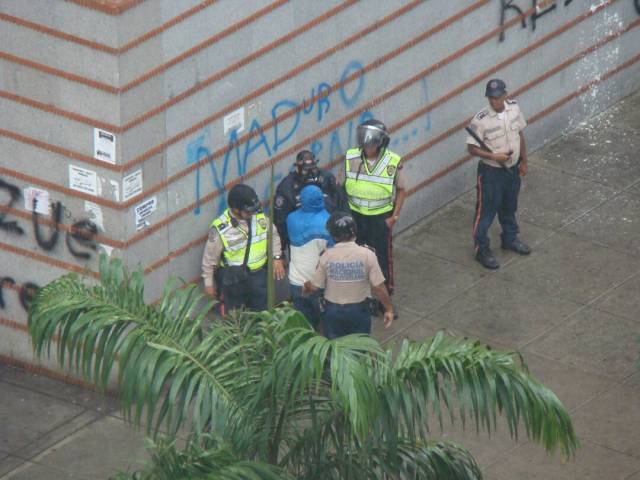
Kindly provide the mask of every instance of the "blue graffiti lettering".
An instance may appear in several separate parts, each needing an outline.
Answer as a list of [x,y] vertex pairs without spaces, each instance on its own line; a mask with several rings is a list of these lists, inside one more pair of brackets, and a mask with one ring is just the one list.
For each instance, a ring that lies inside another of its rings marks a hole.
[[364,88],[365,82],[364,75],[362,72],[358,77],[354,93],[349,95],[346,90],[346,85],[342,84],[348,77],[356,72],[361,72],[364,68],[360,62],[356,61],[351,61],[345,68],[340,79],[341,86],[339,90],[340,96],[345,106],[351,108],[357,104]]
[[[246,173],[248,160],[249,156],[261,146],[264,146],[266,157],[270,158],[272,154],[268,144],[267,139],[258,120],[254,119],[251,124],[249,131],[249,139],[245,144],[245,148],[242,167],[239,166],[238,171],[238,175],[244,175]],[[252,144],[255,135],[259,138],[258,142],[253,145]]]
[[[277,152],[279,147],[291,138],[298,128],[300,120],[300,109],[295,114],[295,118],[292,125],[287,133],[280,139],[280,122],[276,120],[279,114],[279,108],[285,107],[290,110],[298,107],[298,104],[288,99],[284,99],[276,103],[272,109],[271,113],[272,119],[275,123],[273,128],[274,134],[273,152]],[[313,108],[313,103],[310,107]]]
[[[234,156],[237,167],[237,175],[246,175],[251,159],[257,152],[263,157],[261,161],[270,158],[294,137],[303,120],[311,116],[315,107],[317,112],[315,116],[318,123],[323,123],[331,109],[332,86],[324,80],[310,89],[310,99],[302,99],[301,103],[288,98],[282,99],[274,104],[271,110],[271,118],[274,123],[272,144],[266,136],[258,119],[253,119],[249,128],[248,137],[241,155],[237,130],[231,131],[223,159],[216,166],[209,147],[205,146],[208,134],[202,134],[187,145],[187,164],[198,164],[195,177],[196,186],[195,191],[196,199],[195,216],[201,213],[201,179],[200,162],[207,157],[211,171],[213,188],[223,193],[226,185],[229,181],[229,164]],[[338,91],[342,105],[348,109],[355,107],[361,99],[365,86],[364,68],[360,62],[353,60],[346,65],[340,77]],[[328,149],[324,149],[323,140],[316,140],[310,145],[310,149],[318,159],[323,151],[329,153],[329,161],[338,158],[352,145],[355,122],[351,120],[346,124],[329,133],[327,137],[329,142]],[[358,119],[358,124],[374,116],[370,112],[363,112]],[[226,198],[221,194],[218,209],[220,214],[226,207]],[[285,120],[279,122],[278,117],[292,110],[296,112]],[[349,85],[341,84],[346,80],[351,78],[357,73],[357,78]],[[276,182],[282,179],[284,173],[276,173]],[[264,199],[269,197],[269,185],[267,184]]]

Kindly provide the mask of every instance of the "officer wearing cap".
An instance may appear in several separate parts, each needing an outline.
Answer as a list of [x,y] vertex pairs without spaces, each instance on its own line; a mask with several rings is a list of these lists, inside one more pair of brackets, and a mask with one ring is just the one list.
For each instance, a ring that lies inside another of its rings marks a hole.
[[277,185],[274,203],[274,222],[280,235],[284,251],[289,245],[289,237],[286,224],[288,215],[300,207],[300,192],[305,186],[314,185],[320,188],[324,196],[325,207],[330,213],[341,208],[346,208],[343,194],[341,190],[337,188],[335,176],[330,172],[319,168],[317,159],[310,150],[302,150],[297,154],[293,170]]
[[[202,276],[206,293],[214,297],[220,296],[226,311],[243,308],[255,311],[264,310],[267,305],[267,285],[266,270],[268,250],[267,239],[268,219],[261,210],[261,204],[255,191],[249,185],[239,184],[230,189],[227,200],[228,207],[211,225],[202,260]],[[273,244],[270,253],[274,255],[273,269],[275,278],[279,280],[285,278],[285,273],[281,245],[277,230],[273,227]],[[222,287],[219,293],[215,279],[221,279]]]
[[354,333],[371,334],[371,313],[368,300],[372,292],[384,306],[384,324],[387,329],[394,319],[393,309],[388,292],[385,286],[383,273],[373,251],[356,243],[357,227],[353,217],[348,213],[339,211],[332,213],[327,222],[327,229],[335,241],[335,245],[324,252],[319,261],[315,272],[310,280],[305,282],[303,291],[308,294],[312,294],[324,288],[324,311],[322,317],[322,327],[324,335],[330,339]]
[[406,179],[402,169],[401,157],[388,149],[390,138],[386,126],[378,120],[373,119],[363,122],[357,129],[357,148],[349,149],[346,153],[344,166],[339,173],[338,182],[344,186],[349,206],[357,226],[357,243],[373,247],[386,280],[386,285],[390,294],[394,291],[392,245],[392,229],[398,219],[406,197]]
[[491,250],[487,233],[496,215],[502,228],[501,241],[501,249],[513,251],[521,255],[528,255],[532,250],[518,238],[519,231],[516,216],[521,179],[528,171],[526,146],[523,131],[527,124],[516,101],[507,98],[506,83],[499,79],[492,79],[487,83],[485,95],[488,99],[489,106],[477,113],[468,128],[474,133],[468,136],[466,141],[469,153],[480,158],[477,173],[477,198],[473,232],[476,260],[487,269],[497,269],[499,265]]

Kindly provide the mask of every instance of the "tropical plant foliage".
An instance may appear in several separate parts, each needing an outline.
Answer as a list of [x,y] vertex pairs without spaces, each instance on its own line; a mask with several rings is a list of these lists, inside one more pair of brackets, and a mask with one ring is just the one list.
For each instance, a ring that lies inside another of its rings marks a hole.
[[[570,419],[557,397],[531,376],[517,355],[495,351],[476,342],[441,333],[421,342],[404,341],[394,355],[375,340],[365,336],[350,336],[331,341],[315,333],[302,315],[287,306],[268,312],[236,315],[210,322],[212,304],[205,304],[196,287],[168,285],[160,303],[151,305],[143,301],[143,274],[125,272],[119,260],[101,259],[99,284],[90,284],[74,274],[59,278],[39,291],[30,309],[29,330],[37,355],[48,353],[55,344],[59,361],[80,373],[87,380],[105,389],[117,368],[117,385],[124,412],[133,423],[146,425],[155,442],[150,470],[137,478],[178,479],[186,478],[247,479],[295,478],[304,479],[366,479],[411,478],[476,479],[482,477],[474,460],[463,447],[436,439],[443,422],[458,420],[476,429],[492,432],[500,419],[505,421],[513,437],[523,433],[550,451],[558,449],[569,457],[578,445]],[[178,449],[173,441],[179,431],[191,432],[186,448]],[[169,433],[166,438],[157,434],[162,430]]]

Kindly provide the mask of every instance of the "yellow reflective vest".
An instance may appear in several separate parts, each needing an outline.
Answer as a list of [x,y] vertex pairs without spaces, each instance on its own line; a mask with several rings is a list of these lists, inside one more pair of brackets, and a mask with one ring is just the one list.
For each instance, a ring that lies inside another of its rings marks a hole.
[[[212,222],[211,227],[216,229],[220,236],[224,247],[223,253],[224,261],[227,266],[242,266],[245,255],[248,235],[241,229],[233,225],[229,210],[227,208],[223,214]],[[252,216],[250,226],[252,230],[251,245],[247,262],[248,268],[252,271],[256,271],[263,267],[267,262],[267,235],[268,221],[263,213],[258,213]]]
[[[345,189],[348,196],[349,205],[352,210],[364,215],[378,215],[394,210],[394,180],[401,157],[387,149],[370,171],[367,161],[362,158],[362,149],[356,148],[347,150],[345,161]],[[357,173],[350,168],[350,160],[361,158],[361,167]]]

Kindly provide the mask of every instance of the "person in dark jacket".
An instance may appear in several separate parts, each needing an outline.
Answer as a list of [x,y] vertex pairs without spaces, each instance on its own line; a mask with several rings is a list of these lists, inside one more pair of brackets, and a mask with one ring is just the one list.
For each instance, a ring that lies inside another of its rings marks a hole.
[[286,227],[286,221],[289,214],[300,207],[300,192],[306,185],[315,185],[320,188],[324,196],[325,206],[328,212],[331,213],[336,210],[346,208],[346,198],[343,190],[337,187],[334,175],[329,171],[319,168],[318,162],[313,153],[307,150],[303,150],[297,154],[294,169],[277,186],[275,195],[273,216],[274,222],[282,242],[282,246],[285,251],[289,243],[289,237]]
[[305,282],[311,279],[315,271],[320,255],[328,246],[332,246],[334,242],[326,227],[327,221],[330,215],[325,207],[323,192],[316,185],[307,185],[300,192],[300,208],[293,212],[287,217],[286,226],[289,235],[290,247],[289,280],[292,302],[295,308],[305,315],[314,328],[318,328],[320,316],[319,303],[319,293],[303,296],[302,289]]

